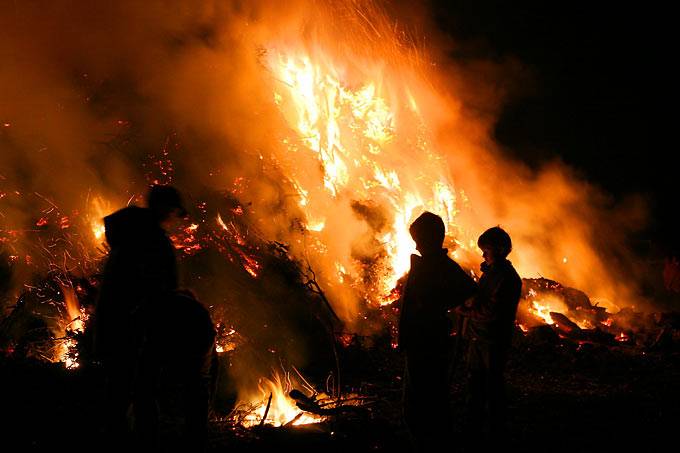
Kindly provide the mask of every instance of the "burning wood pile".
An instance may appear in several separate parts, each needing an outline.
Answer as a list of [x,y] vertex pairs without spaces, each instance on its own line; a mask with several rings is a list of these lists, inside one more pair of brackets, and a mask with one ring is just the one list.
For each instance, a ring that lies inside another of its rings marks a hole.
[[[322,356],[321,369],[327,371],[337,365],[331,357],[338,344],[335,335],[341,324],[319,284],[309,264],[293,260],[285,244],[265,241],[247,221],[242,207],[231,194],[216,194],[213,202],[219,203],[227,214],[209,214],[213,221],[179,225],[171,237],[192,287],[201,292],[207,291],[205,285],[214,290],[213,272],[219,273],[230,293],[227,303],[210,307],[217,333],[215,348],[218,364],[213,377],[221,387],[213,390],[228,400],[219,419],[234,427],[249,428],[266,425],[287,427],[322,422],[339,415],[362,414],[371,403],[371,398],[345,393],[340,387],[335,369],[325,379],[327,390],[319,393],[292,364],[295,380],[288,371],[271,371],[270,364],[289,360],[296,341],[319,343],[317,350],[307,348],[312,357]],[[92,328],[89,321],[95,305],[105,249],[102,242],[102,253],[87,263],[88,276],[74,268],[71,272],[50,261],[48,275],[35,274],[35,281],[25,285],[16,302],[6,301],[10,310],[0,326],[0,349],[6,360],[35,360],[63,365],[68,370],[97,367],[92,348]],[[260,360],[262,375],[246,373],[244,386],[234,382],[230,362],[240,360],[248,364]],[[49,222],[42,222],[40,234],[54,234]],[[195,211],[208,215],[207,202],[198,202]],[[6,261],[9,276],[15,270],[16,256]],[[98,223],[92,226],[93,238],[103,240]],[[70,235],[70,225],[56,229],[58,235]],[[229,300],[246,300],[246,303],[230,304]],[[64,259],[75,259],[64,250]],[[254,309],[247,304],[257,302],[260,306]],[[182,326],[166,326],[180,331]],[[299,330],[306,332],[308,336],[300,335]]]
[[[216,349],[222,373],[216,393],[228,394],[227,411],[217,418],[229,425],[246,429],[265,426],[287,427],[324,422],[333,417],[368,417],[376,397],[345,392],[338,381],[341,375],[337,356],[346,356],[353,348],[370,349],[380,337],[387,337],[393,348],[399,306],[395,305],[372,306],[367,302],[364,309],[366,323],[371,326],[370,335],[356,336],[342,325],[321,288],[309,264],[293,260],[286,245],[262,240],[254,229],[245,223],[239,204],[227,215],[215,214],[212,230],[192,223],[178,227],[173,238],[184,268],[194,269],[194,285],[200,292],[202,281],[211,286],[215,283],[206,278],[206,272],[215,272],[214,255],[219,256],[219,274],[229,276],[228,286],[237,299],[254,297],[267,307],[264,313],[275,313],[282,308],[277,303],[287,299],[285,316],[275,316],[284,331],[287,323],[293,322],[298,326],[268,338],[266,331],[272,319],[267,316],[253,320],[247,306],[226,304],[211,307],[217,331]],[[518,334],[524,344],[545,340],[548,331],[553,333],[549,341],[566,341],[628,347],[632,350],[643,351],[677,342],[680,334],[679,316],[671,314],[642,314],[626,308],[613,313],[591,301],[585,293],[548,279],[523,279],[523,296],[517,315]],[[2,321],[0,337],[3,354],[14,359],[30,358],[63,364],[68,369],[92,366],[88,322],[96,297],[98,280],[97,273],[84,277],[53,271],[35,283],[26,286],[10,313]],[[253,355],[265,363],[290,361],[291,357],[286,351],[299,339],[326,343],[311,354],[322,362],[321,370],[331,370],[324,392],[316,389],[293,364],[257,377],[250,374],[251,384],[246,392],[235,387],[230,374],[230,362],[242,360],[244,356]],[[296,332],[300,327],[311,334],[301,338]],[[209,203],[199,203],[205,210]],[[398,284],[393,293],[399,294]]]
[[621,309],[614,313],[608,312],[607,308],[592,303],[586,294],[574,288],[566,287],[557,282],[543,278],[523,280],[523,297],[518,311],[517,324],[524,334],[531,337],[533,328],[549,326],[559,337],[581,343],[586,342],[635,346],[642,348],[653,348],[678,339],[680,316],[676,313],[645,313],[637,312],[632,308]]

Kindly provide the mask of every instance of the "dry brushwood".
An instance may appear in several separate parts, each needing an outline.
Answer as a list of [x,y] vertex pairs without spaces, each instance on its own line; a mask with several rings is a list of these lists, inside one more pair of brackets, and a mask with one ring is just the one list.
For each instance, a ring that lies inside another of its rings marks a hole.
[[298,390],[294,389],[288,395],[296,401],[297,407],[304,411],[321,416],[329,416],[340,415],[350,413],[363,413],[367,411],[364,407],[356,406],[350,406],[342,405],[331,408],[327,408],[320,405],[319,402],[314,399],[308,397]]

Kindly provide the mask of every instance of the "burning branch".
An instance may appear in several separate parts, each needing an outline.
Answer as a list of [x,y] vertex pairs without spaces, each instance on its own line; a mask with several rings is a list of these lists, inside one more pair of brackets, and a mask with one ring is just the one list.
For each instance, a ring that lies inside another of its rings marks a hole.
[[322,301],[334,319],[339,322],[341,321],[333,309],[331,305],[324,292],[318,283],[316,278],[316,274],[308,260],[306,264],[307,266],[306,271],[303,275],[304,281],[304,286],[311,292],[319,297]]

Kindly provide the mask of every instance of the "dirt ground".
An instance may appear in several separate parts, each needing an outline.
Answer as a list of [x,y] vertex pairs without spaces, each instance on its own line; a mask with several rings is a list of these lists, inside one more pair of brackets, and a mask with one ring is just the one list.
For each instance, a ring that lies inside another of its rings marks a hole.
[[[515,348],[507,372],[510,423],[507,447],[510,451],[542,452],[547,451],[629,451],[641,444],[649,451],[659,451],[676,439],[680,416],[680,349],[673,347],[660,351],[646,351],[630,346],[579,345],[567,342]],[[283,428],[238,429],[220,419],[211,420],[207,451],[254,452],[282,448],[286,451],[400,452],[409,450],[409,438],[400,418],[401,359],[395,351],[377,350],[345,351],[342,359],[346,389],[377,397],[377,401],[366,414],[334,418],[317,425]],[[85,451],[101,448],[101,403],[103,396],[101,373],[95,368],[70,371],[57,364],[11,360],[0,359],[2,407],[1,436],[5,451],[53,451],[57,448],[66,448],[71,451]],[[450,433],[447,451],[477,451],[484,446],[479,438],[465,443],[465,372],[461,367],[456,371],[452,393],[455,424]],[[166,426],[164,433],[165,445],[173,445],[173,431]],[[432,404],[441,404],[441,398],[433,394]]]

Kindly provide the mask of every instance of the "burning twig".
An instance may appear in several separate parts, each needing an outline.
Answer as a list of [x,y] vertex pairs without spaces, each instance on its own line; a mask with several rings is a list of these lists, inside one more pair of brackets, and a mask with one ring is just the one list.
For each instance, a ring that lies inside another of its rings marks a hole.
[[292,419],[288,422],[283,425],[284,427],[288,427],[293,425],[301,418],[304,413],[305,412],[300,412]]
[[316,394],[316,392],[312,385],[308,382],[295,366],[292,366],[293,369],[299,378],[300,378],[307,390],[314,394]]
[[260,427],[263,426],[267,418],[271,405],[272,398],[273,396],[273,392],[270,392],[270,393],[266,407],[265,411],[259,425]]
[[[335,321],[340,322],[340,319],[335,312],[326,296],[316,279],[316,274],[308,260],[306,263],[307,269],[303,277],[307,280],[304,283],[305,288],[314,294],[321,298],[321,299]],[[337,339],[333,330],[332,325],[329,328],[329,334],[331,337],[331,343],[333,347],[334,358],[336,366],[337,380],[334,390],[335,395],[340,395],[341,391],[340,382],[340,367],[339,356],[337,350]]]
[[340,319],[337,315],[333,309],[324,292],[321,288],[316,279],[316,274],[308,261],[307,264],[307,269],[304,275],[305,280],[304,286],[310,291],[319,297],[322,301],[333,317],[336,321],[340,321]]

